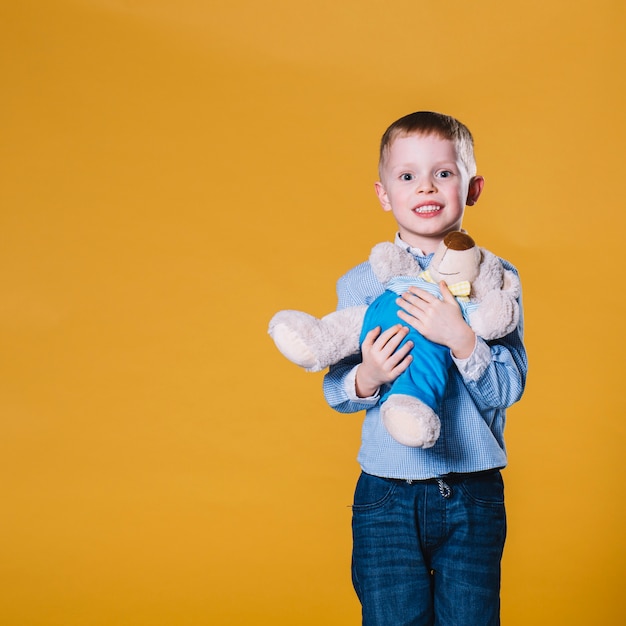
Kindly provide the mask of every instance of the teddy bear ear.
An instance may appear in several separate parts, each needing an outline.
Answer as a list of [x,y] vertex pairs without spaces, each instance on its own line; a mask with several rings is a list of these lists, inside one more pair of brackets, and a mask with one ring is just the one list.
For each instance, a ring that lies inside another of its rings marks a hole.
[[395,276],[416,276],[420,273],[421,269],[413,257],[407,252],[393,243],[389,242],[384,242],[376,245],[372,248],[369,259],[373,271],[377,279],[382,283],[386,283]]

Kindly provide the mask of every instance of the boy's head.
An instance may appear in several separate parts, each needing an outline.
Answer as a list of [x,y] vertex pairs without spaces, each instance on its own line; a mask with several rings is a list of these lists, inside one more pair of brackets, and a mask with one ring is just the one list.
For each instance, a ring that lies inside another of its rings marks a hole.
[[420,135],[424,136],[433,135],[443,139],[451,141],[455,144],[458,155],[465,167],[470,178],[476,175],[476,164],[474,154],[474,145],[473,138],[468,128],[455,118],[444,114],[428,111],[419,111],[407,115],[392,123],[383,135],[380,146],[379,167],[379,173],[382,179],[383,168],[390,147],[396,138],[412,135]]
[[484,179],[476,174],[472,135],[466,127],[454,118],[438,113],[424,111],[410,114],[394,122],[385,132],[381,141],[379,169],[380,179],[375,185],[376,193],[384,211],[392,213],[398,225],[400,238],[406,243],[427,253],[433,252],[448,232],[461,229],[465,207],[476,203],[483,189]]

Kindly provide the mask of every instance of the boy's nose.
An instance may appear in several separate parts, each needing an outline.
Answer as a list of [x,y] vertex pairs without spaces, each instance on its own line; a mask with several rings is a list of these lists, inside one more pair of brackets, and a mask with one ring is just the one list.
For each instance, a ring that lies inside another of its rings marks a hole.
[[425,193],[436,191],[436,187],[433,180],[429,178],[419,179],[416,189],[416,193],[422,193],[427,192]]

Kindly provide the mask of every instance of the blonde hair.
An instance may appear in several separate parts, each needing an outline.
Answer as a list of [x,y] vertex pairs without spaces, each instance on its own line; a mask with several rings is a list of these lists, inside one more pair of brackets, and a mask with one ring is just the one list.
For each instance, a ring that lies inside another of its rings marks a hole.
[[387,129],[381,138],[379,159],[379,172],[382,178],[382,170],[390,148],[395,138],[413,135],[433,135],[454,142],[460,159],[465,166],[470,177],[476,176],[476,163],[474,153],[474,144],[472,134],[466,126],[453,117],[440,113],[428,111],[419,111],[407,115],[392,123]]

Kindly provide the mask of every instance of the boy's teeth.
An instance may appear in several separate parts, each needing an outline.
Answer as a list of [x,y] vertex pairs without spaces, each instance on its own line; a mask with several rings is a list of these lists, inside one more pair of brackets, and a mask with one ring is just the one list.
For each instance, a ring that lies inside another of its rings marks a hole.
[[425,206],[419,207],[413,210],[415,210],[415,212],[421,213],[439,211],[440,207],[436,205],[429,205]]

